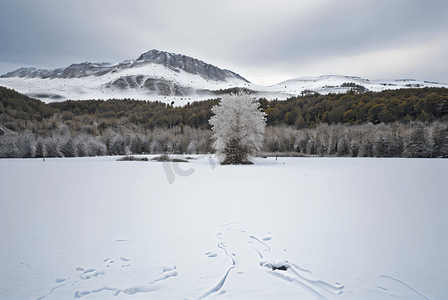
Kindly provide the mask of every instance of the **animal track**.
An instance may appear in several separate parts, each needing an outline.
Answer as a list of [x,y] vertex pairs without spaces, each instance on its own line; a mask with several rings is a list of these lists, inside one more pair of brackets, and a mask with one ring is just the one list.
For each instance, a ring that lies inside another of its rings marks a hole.
[[[276,248],[276,242],[281,238],[272,237],[270,232],[257,236],[236,227],[236,222],[220,226],[214,238],[216,242],[213,251],[199,253],[204,262],[205,266],[219,272],[215,282],[209,280],[200,269],[196,283],[201,285],[189,287],[194,294],[194,298],[189,296],[189,299],[202,299],[230,293],[230,286],[236,281],[240,281],[252,277],[250,280],[254,281],[254,272],[259,272],[263,276],[267,273],[275,285],[279,278],[287,285],[291,284],[292,291],[300,291],[309,294],[310,298],[320,300],[335,299],[337,295],[350,293],[357,294],[357,290],[349,291],[343,284],[321,280],[309,270],[302,268],[297,264],[286,260],[273,260],[271,256],[285,254],[286,249]],[[102,257],[98,263],[112,267],[105,272],[101,269],[76,267],[77,274],[81,280],[71,281],[69,276],[54,277],[50,280],[59,284],[46,294],[34,300],[46,300],[58,288],[62,295],[62,288],[69,285],[75,286],[70,292],[70,298],[106,298],[113,296],[120,298],[126,298],[142,293],[153,293],[149,295],[140,295],[140,297],[147,297],[156,299],[166,297],[164,289],[174,290],[185,287],[187,282],[193,283],[188,277],[194,271],[186,269],[180,275],[176,266],[162,266],[161,272],[148,278],[146,273],[140,278],[134,278],[139,271],[132,268],[138,261],[122,256]],[[399,295],[407,299],[415,299],[430,300],[405,282],[387,275],[379,275],[374,283],[366,287],[355,287],[361,289],[367,289],[385,298]],[[110,285],[114,282],[122,283],[113,276],[128,276],[134,280],[123,286]]]
[[81,279],[86,280],[91,279],[93,277],[97,277],[99,275],[104,275],[105,273],[105,271],[98,271],[95,269],[87,269],[89,270],[85,270],[80,276]]
[[178,274],[178,272],[175,266],[174,268],[168,267],[163,267],[163,271],[162,275],[158,277],[158,278],[153,281],[153,283],[159,281],[164,280],[170,277],[177,276]]
[[[79,298],[89,295],[93,293],[98,293],[104,291],[111,291],[113,296],[117,296],[121,293],[131,296],[140,293],[146,293],[155,291],[160,289],[163,287],[155,283],[178,275],[178,271],[175,267],[163,266],[162,270],[162,274],[147,285],[140,285],[128,287],[123,289],[109,286],[107,285],[100,288],[80,291],[76,291],[74,297]],[[100,275],[105,275],[105,271],[98,271],[94,269],[89,269],[85,270],[82,268],[77,268],[78,271],[84,271],[81,275],[81,279],[86,279]],[[120,259],[124,261],[132,261],[129,259],[121,257]],[[104,262],[107,262],[111,258],[107,258]],[[121,267],[128,267],[131,265],[124,265]]]
[[[327,299],[324,294],[337,295],[343,292],[344,286],[337,283],[333,285],[321,280],[316,280],[307,277],[313,276],[312,271],[301,268],[296,264],[284,260],[276,261],[267,261],[263,259],[271,253],[271,247],[266,243],[272,240],[271,236],[266,236],[262,238],[247,234],[248,242],[253,248],[260,259],[260,265],[271,275],[291,283],[299,287],[303,290],[317,299]],[[220,232],[215,235],[220,241],[217,246],[224,251],[226,256],[230,258],[232,263],[230,267],[218,283],[213,286],[197,299],[202,299],[212,294],[217,295],[223,292],[223,286],[231,272],[231,270],[238,267],[238,262],[233,258],[239,253],[229,253],[227,250],[227,237]],[[220,227],[226,227],[227,232],[235,231],[246,234],[246,231],[233,228],[229,228],[226,226],[235,224],[235,222],[219,226]],[[216,253],[208,252],[205,254],[209,257],[215,257]],[[244,273],[239,271],[235,274],[240,275]],[[272,233],[268,232],[269,235]]]
[[237,224],[240,222],[233,222],[225,224],[218,226],[219,227],[224,227],[230,225]]
[[378,285],[377,287],[382,292],[392,296],[398,293],[402,295],[408,299],[417,299],[416,296],[419,299],[423,299],[430,300],[428,298],[404,282],[400,280],[390,276],[386,275],[380,275],[379,278],[379,282],[382,286]]
[[225,282],[231,270],[237,267],[238,263],[232,256],[228,254],[225,244],[222,242],[218,244],[218,247],[224,250],[225,254],[232,260],[232,266],[228,269],[226,273],[220,281],[214,286],[206,292],[199,297],[198,300],[206,297],[213,293],[220,292],[216,295],[219,295],[225,293],[225,291],[221,289]]

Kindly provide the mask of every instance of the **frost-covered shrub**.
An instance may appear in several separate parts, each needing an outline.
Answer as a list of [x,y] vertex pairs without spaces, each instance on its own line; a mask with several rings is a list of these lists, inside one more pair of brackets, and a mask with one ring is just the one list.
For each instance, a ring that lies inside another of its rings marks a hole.
[[368,139],[366,139],[361,142],[358,153],[358,157],[373,157],[373,147],[371,141]]
[[419,121],[412,122],[412,127],[408,129],[404,141],[403,157],[430,157],[429,145],[429,141],[427,139],[427,133],[425,127],[423,123]]
[[212,144],[213,144],[213,140],[211,138],[212,132],[207,130],[200,130],[200,134],[197,139],[196,142],[197,152],[200,153],[213,153],[214,151]]
[[75,145],[75,150],[77,154],[78,157],[84,157],[88,156],[86,146],[84,141],[82,140],[76,140]]
[[35,157],[42,158],[47,156],[46,152],[46,148],[44,142],[41,140],[39,140],[36,145],[35,152]]
[[87,156],[103,156],[107,155],[107,149],[106,145],[92,138],[86,144],[86,152]]
[[34,145],[35,143],[35,139],[34,135],[29,132],[27,132],[19,135],[16,139],[16,144],[19,150],[19,157],[26,158],[30,158],[35,156],[35,149]]
[[3,158],[16,158],[20,157],[20,152],[15,141],[15,138],[11,137],[2,137],[0,140],[0,157]]
[[59,124],[56,128],[54,134],[56,136],[64,138],[68,138],[71,137],[71,133],[67,125],[62,123],[63,124]]
[[146,152],[146,146],[144,141],[144,137],[140,135],[136,134],[131,137],[129,149],[133,154],[141,154],[145,152]]
[[308,142],[307,140],[306,149],[306,154],[311,155],[315,155],[315,142],[313,137],[311,136],[310,135]]
[[109,147],[109,154],[112,155],[127,155],[128,153],[129,152],[127,147],[125,138],[122,135],[118,134],[111,140]]
[[383,131],[377,131],[374,136],[372,146],[372,153],[374,157],[389,157],[390,155],[390,141],[389,141],[387,133]]
[[437,157],[448,158],[448,125],[446,124],[441,125],[443,124],[436,123],[435,125],[434,123],[433,134],[433,138],[434,144],[433,149],[434,153],[434,157]]
[[349,146],[349,156],[352,157],[357,157],[359,152],[360,144],[359,145],[359,140],[351,140]]
[[187,151],[188,154],[195,154],[197,153],[197,149],[196,145],[197,143],[194,139],[193,142],[192,140],[188,146]]
[[339,139],[337,149],[337,156],[342,157],[348,156],[350,152],[349,145],[349,141],[347,137],[347,136],[344,135],[343,137]]
[[150,153],[154,154],[161,153],[163,152],[159,142],[158,139],[153,139],[150,144]]
[[327,153],[328,156],[331,156],[337,153],[338,139],[338,138],[334,131],[330,131],[332,132],[329,132],[328,142]]
[[316,155],[321,156],[325,156],[327,151],[326,141],[325,136],[321,135],[323,134],[317,134],[315,138],[315,147]]
[[75,144],[72,138],[69,138],[65,143],[64,142],[60,148],[61,153],[65,156],[63,157],[75,157],[76,155],[76,149]]
[[172,140],[172,153],[179,154],[181,154],[185,153],[187,149],[186,145],[188,145],[188,142],[185,146],[185,143],[180,135],[176,135]]
[[297,152],[303,153],[303,154],[307,152],[307,144],[309,139],[308,131],[302,130],[300,130],[296,135],[295,143],[294,148],[295,148]]
[[58,140],[54,138],[49,138],[47,139],[46,139],[44,143],[45,143],[46,157],[63,157],[63,155],[60,151],[59,140]]
[[173,151],[172,150],[172,141],[170,140],[169,133],[165,132],[161,132],[160,129],[155,135],[154,133],[153,139],[150,146],[151,153],[156,153],[154,154],[160,153],[164,153]]

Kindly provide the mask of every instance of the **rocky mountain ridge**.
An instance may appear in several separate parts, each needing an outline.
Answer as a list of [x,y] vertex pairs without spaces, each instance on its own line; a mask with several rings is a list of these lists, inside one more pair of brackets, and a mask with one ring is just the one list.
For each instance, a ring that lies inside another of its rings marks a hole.
[[234,77],[246,82],[249,82],[241,76],[231,71],[222,69],[194,58],[183,55],[170,53],[156,50],[150,50],[134,60],[128,60],[118,63],[112,63],[108,62],[100,63],[82,62],[84,63],[73,64],[68,67],[51,70],[41,69],[37,69],[33,67],[27,68],[21,68],[0,76],[0,78],[12,78],[16,77],[20,78],[63,79],[88,77],[89,76],[102,76],[107,74],[152,64],[157,64],[162,65],[166,68],[176,72],[182,70],[190,74],[199,75],[207,80],[224,81],[228,78]]

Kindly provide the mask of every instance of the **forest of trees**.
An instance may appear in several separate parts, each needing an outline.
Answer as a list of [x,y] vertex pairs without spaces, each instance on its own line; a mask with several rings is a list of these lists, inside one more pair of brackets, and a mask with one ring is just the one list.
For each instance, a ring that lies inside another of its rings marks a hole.
[[[375,157],[448,157],[448,90],[443,88],[422,88],[359,93],[355,89],[346,94],[310,95],[290,98],[284,101],[259,99],[260,106],[267,116],[267,126],[262,150],[267,153],[285,153],[289,155]],[[178,107],[160,102],[153,102],[125,99],[73,101],[54,102],[47,104],[0,86],[0,124],[20,134],[0,136],[0,157],[17,157],[119,155],[134,153],[213,153],[209,120],[212,115],[211,107],[219,103],[219,99],[194,102]]]

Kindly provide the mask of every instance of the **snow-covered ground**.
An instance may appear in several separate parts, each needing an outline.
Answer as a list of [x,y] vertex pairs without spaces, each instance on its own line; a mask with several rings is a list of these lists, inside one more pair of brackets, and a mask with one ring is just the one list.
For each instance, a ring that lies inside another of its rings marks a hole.
[[219,166],[209,156],[196,156],[190,163],[118,162],[115,157],[59,159],[0,159],[0,299],[203,299],[448,299],[448,229],[446,185],[448,177],[448,159],[381,159],[291,158],[259,158],[252,166]]

